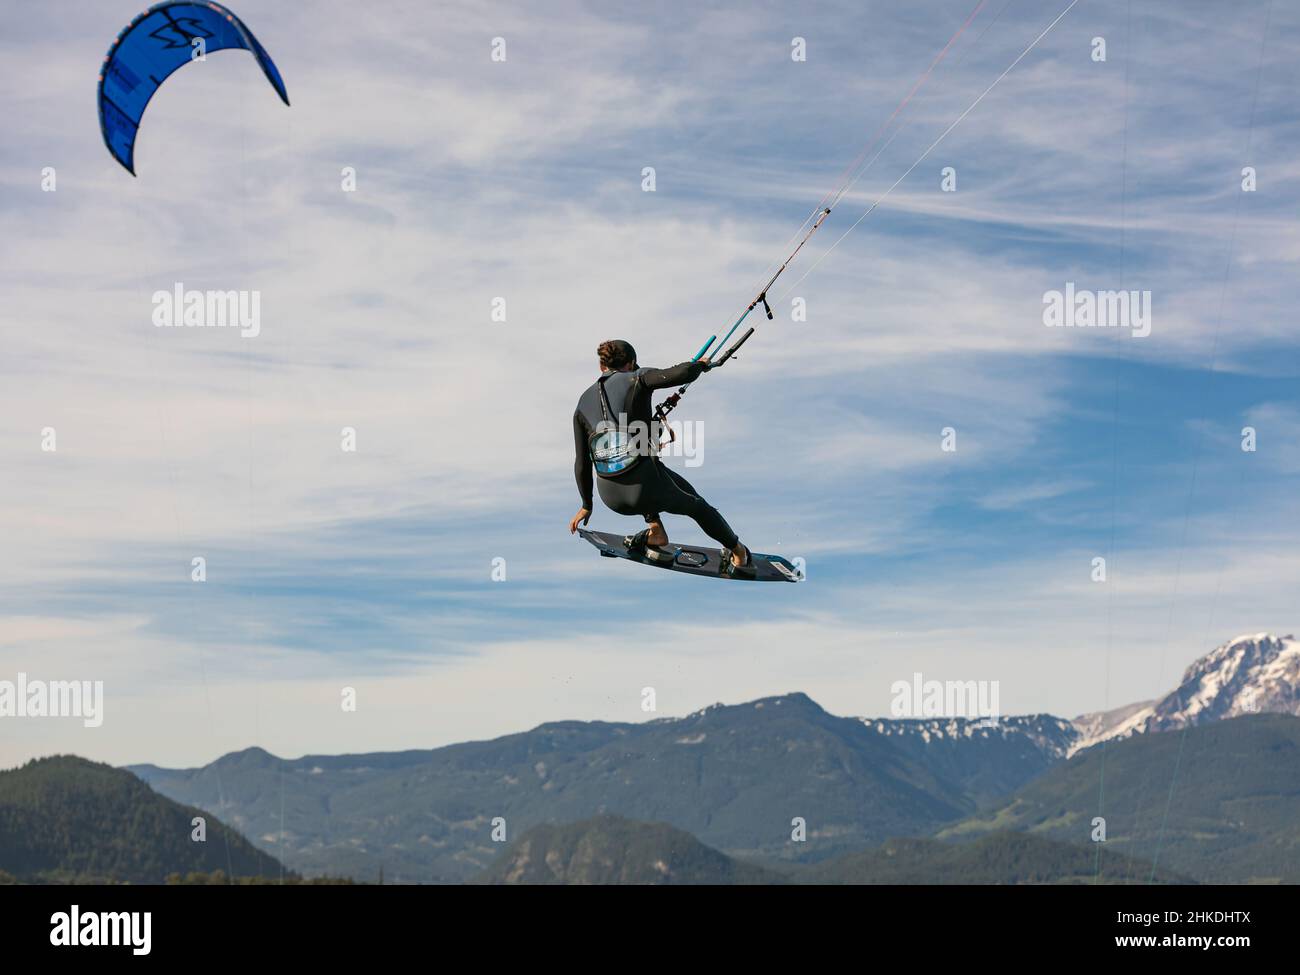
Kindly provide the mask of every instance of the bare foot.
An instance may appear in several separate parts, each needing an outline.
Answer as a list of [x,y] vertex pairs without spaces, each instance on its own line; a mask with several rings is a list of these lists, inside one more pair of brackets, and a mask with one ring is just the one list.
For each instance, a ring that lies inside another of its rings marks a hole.
[[749,560],[750,553],[748,549],[741,543],[738,540],[731,550],[731,562],[733,566],[738,568],[744,566]]
[[648,534],[646,540],[646,545],[659,547],[667,545],[669,539],[665,529],[661,522],[653,522],[648,525]]

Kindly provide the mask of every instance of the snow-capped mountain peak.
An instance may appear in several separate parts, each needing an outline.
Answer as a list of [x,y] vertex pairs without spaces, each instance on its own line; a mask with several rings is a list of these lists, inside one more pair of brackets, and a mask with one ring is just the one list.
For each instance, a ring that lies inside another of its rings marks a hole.
[[1178,688],[1158,700],[1106,712],[1082,715],[1073,722],[1079,736],[1071,749],[1071,754],[1105,740],[1174,729],[1254,713],[1285,713],[1300,716],[1300,642],[1293,636],[1275,637],[1266,632],[1236,637],[1193,662],[1184,673]]

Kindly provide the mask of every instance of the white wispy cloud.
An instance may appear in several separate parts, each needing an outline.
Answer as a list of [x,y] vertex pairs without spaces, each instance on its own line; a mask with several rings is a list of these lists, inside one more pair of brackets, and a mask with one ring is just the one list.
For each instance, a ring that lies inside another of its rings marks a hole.
[[[1120,527],[1118,578],[1131,599],[1116,618],[1116,646],[1138,647],[1164,624],[1170,599],[1199,598],[1195,621],[1232,632],[1282,626],[1286,553],[1297,539],[1287,504],[1300,421],[1282,382],[1294,376],[1295,202],[1300,186],[1287,71],[1300,51],[1296,14],[1275,10],[1252,131],[1249,127],[1263,9],[1160,3],[1129,23],[1122,4],[1083,4],[790,296],[807,299],[805,323],[780,302],[735,365],[697,385],[678,414],[706,422],[706,464],[685,474],[759,547],[809,557],[812,583],[774,599],[605,564],[562,532],[575,501],[568,419],[599,339],[625,334],[656,365],[682,358],[735,319],[790,232],[969,12],[970,3],[935,2],[882,13],[847,3],[802,10],[605,11],[581,5],[438,7],[409,2],[363,18],[326,1],[300,6],[244,1],[239,11],[279,63],[294,106],[284,108],[248,57],[232,51],[176,73],[149,107],[133,181],[103,151],[89,98],[103,51],[128,14],[96,2],[31,6],[0,42],[8,138],[0,149],[4,361],[0,361],[0,666],[40,663],[74,674],[108,665],[132,717],[92,740],[27,729],[0,759],[60,748],[140,760],[168,726],[167,760],[185,763],[263,736],[287,752],[392,747],[507,731],[547,718],[615,716],[644,671],[671,688],[672,710],[801,688],[840,712],[870,712],[882,679],[909,665],[956,667],[970,653],[1014,682],[1016,708],[1068,712],[1095,708],[1096,596],[1077,569],[1109,544],[1112,490]],[[1015,3],[977,44],[972,31],[908,108],[901,131],[783,281],[782,294],[1055,14]],[[1067,282],[1153,290],[1152,337],[1043,327],[1042,294]],[[262,336],[152,327],[150,296],[175,284],[262,291]],[[648,644],[611,657],[586,631],[596,594],[646,626]],[[337,722],[337,683],[359,673],[375,683],[382,706],[351,726]],[[1244,421],[1261,428],[1251,477],[1219,464]],[[1113,703],[1164,689],[1137,666],[1115,675]],[[1190,451],[1179,438],[1207,423],[1198,489],[1189,493]],[[667,678],[655,663],[664,633],[693,648]],[[1175,630],[1176,653],[1197,654],[1223,634]],[[1271,514],[1263,538],[1220,532],[1251,513]],[[209,589],[186,589],[194,556],[210,559]],[[494,588],[487,574],[493,557],[507,556],[512,581]],[[1239,200],[1242,166],[1259,168],[1259,191]],[[203,671],[224,702],[197,708]],[[40,192],[40,167],[57,167],[58,193]],[[809,62],[789,60],[794,35],[809,39]],[[938,450],[942,427],[958,429],[957,454]],[[359,453],[339,451],[342,427],[358,430]],[[1096,34],[1110,42],[1104,65],[1087,57]],[[661,599],[677,614],[671,628],[654,629]],[[492,37],[506,37],[509,61],[489,61]],[[357,168],[358,192],[340,192],[342,167]],[[658,192],[640,192],[642,167],[656,167]],[[939,191],[945,165],[957,168],[958,192]],[[58,431],[58,453],[39,450],[44,427]],[[488,318],[499,296],[509,321]]]

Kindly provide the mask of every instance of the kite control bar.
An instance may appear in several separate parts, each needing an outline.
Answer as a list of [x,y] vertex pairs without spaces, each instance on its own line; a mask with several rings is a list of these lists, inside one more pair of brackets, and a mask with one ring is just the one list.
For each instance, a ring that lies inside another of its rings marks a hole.
[[725,364],[739,349],[750,336],[754,333],[755,329],[751,326],[742,336],[722,357],[717,363],[713,364],[713,368],[718,368]]
[[[661,449],[675,440],[675,435],[671,427],[667,426],[665,422],[668,414],[675,408],[687,390],[689,384],[684,384],[674,393],[661,402],[654,412],[652,419],[667,429],[668,437],[666,441],[662,441],[659,445]],[[710,369],[716,369],[722,366],[732,357],[754,332],[754,328],[750,327],[734,345],[715,363],[711,364]],[[692,359],[692,362],[698,361],[712,344],[716,336],[712,336]]]

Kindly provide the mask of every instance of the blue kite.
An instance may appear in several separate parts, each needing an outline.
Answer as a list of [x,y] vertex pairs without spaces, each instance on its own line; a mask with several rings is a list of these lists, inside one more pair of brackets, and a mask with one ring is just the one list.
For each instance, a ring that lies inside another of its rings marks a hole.
[[249,50],[284,103],[289,104],[286,88],[271,57],[239,18],[221,4],[207,0],[187,2],[159,2],[139,15],[120,33],[106,55],[99,79],[98,108],[103,139],[112,156],[134,176],[134,148],[139,126],[147,104],[166,78],[179,68],[197,58],[195,40],[201,38],[203,54],[234,48]]

